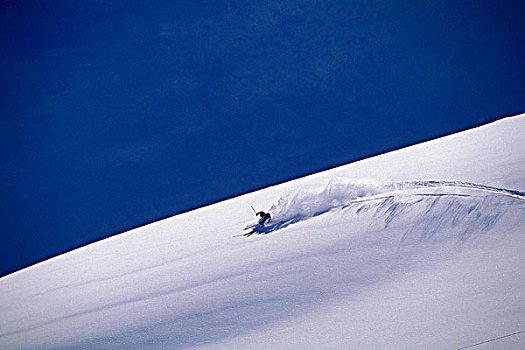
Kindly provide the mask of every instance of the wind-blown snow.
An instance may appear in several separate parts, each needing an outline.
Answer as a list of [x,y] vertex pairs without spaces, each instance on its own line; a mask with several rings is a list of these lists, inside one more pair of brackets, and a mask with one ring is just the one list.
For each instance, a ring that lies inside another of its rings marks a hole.
[[[525,140],[525,116],[521,116],[330,170],[170,218],[85,247],[0,279],[0,349],[66,349],[281,348],[294,349],[323,348],[384,349],[459,348],[463,347],[521,349],[525,343],[525,255]],[[242,230],[255,219],[249,205],[272,212],[271,225]]]
[[[294,223],[335,210],[359,207],[356,213],[374,208],[379,212],[382,208],[388,216],[385,220],[386,226],[397,214],[399,210],[403,211],[417,204],[421,207],[429,207],[425,212],[425,216],[431,216],[435,211],[435,206],[444,202],[443,197],[471,198],[470,200],[453,198],[448,205],[454,208],[446,208],[454,211],[452,215],[448,212],[443,214],[444,219],[452,220],[454,226],[476,209],[476,222],[483,221],[488,225],[482,229],[490,228],[488,223],[499,220],[497,213],[502,213],[507,210],[505,201],[511,202],[503,196],[525,200],[525,192],[503,189],[460,181],[411,181],[387,183],[379,183],[371,181],[361,181],[355,182],[350,179],[340,178],[334,178],[323,189],[313,188],[302,188],[296,193],[290,193],[282,197],[274,204],[270,208],[273,218],[269,225],[256,227],[256,233],[268,233],[282,228]],[[470,220],[466,231],[473,229],[476,224]],[[502,208],[493,204],[500,203],[503,198]]]

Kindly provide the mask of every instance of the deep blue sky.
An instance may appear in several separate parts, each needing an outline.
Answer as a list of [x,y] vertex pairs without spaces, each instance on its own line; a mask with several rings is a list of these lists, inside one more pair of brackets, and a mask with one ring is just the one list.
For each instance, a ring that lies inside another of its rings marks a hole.
[[296,177],[492,121],[496,118],[525,111],[525,2],[517,1],[72,1],[3,1],[0,6],[1,88],[0,160],[1,212],[0,276],[66,251],[149,222]]

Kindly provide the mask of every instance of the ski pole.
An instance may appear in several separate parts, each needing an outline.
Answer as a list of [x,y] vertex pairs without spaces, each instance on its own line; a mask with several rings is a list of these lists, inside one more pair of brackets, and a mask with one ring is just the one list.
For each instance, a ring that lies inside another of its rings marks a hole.
[[255,214],[257,214],[254,208],[253,207],[252,205],[251,207]]

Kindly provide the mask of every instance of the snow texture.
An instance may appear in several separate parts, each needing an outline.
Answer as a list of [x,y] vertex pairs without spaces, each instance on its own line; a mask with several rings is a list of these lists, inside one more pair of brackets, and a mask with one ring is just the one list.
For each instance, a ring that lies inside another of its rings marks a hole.
[[[295,349],[456,349],[523,348],[525,341],[525,255],[525,140],[525,116],[518,116],[261,190],[135,229],[49,260],[0,279],[0,349],[230,349],[237,348],[258,349],[278,348]],[[249,205],[272,212],[271,224],[256,227],[248,236],[243,228],[256,220]]]
[[[378,213],[383,208],[388,215],[385,219],[385,228],[393,219],[399,210],[405,210],[418,203],[420,207],[428,207],[424,215],[429,216],[435,212],[435,206],[441,207],[444,201],[441,197],[474,197],[469,201],[465,200],[456,202],[455,198],[448,204],[455,207],[446,209],[455,211],[450,217],[447,213],[439,215],[452,220],[454,227],[475,209],[479,215],[473,221],[484,220],[488,223],[497,221],[499,216],[491,211],[494,203],[500,202],[499,197],[506,196],[524,200],[525,196],[524,192],[503,189],[460,181],[411,181],[388,183],[354,182],[350,179],[340,178],[335,178],[324,189],[310,188],[302,188],[296,193],[290,193],[280,198],[269,210],[273,215],[273,221],[264,227],[259,225],[255,226],[257,233],[269,233],[300,221],[339,209],[358,207],[357,213],[375,208]],[[477,223],[470,221],[467,226],[474,228]],[[488,206],[481,202],[492,202]],[[490,225],[482,229],[488,229]]]

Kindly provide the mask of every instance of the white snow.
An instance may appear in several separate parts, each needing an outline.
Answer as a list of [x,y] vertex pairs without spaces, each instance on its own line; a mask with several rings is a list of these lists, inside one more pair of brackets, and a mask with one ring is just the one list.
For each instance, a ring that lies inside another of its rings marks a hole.
[[[525,175],[525,115],[521,115],[261,190],[135,229],[49,260],[0,279],[0,349],[162,349],[187,348],[212,349],[340,349],[423,349],[494,348],[517,349],[525,348]],[[271,224],[246,237],[244,226],[256,221],[250,206],[273,213]]]

